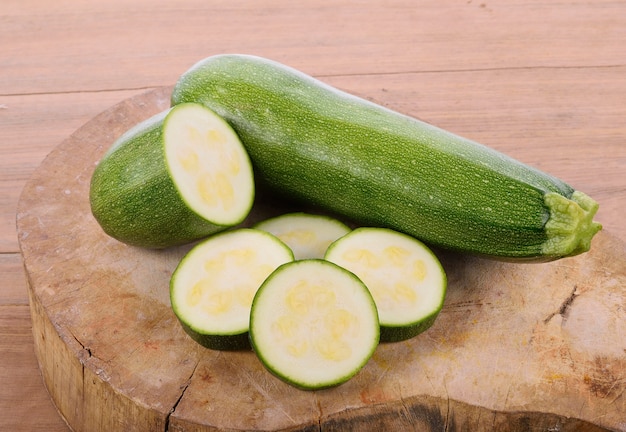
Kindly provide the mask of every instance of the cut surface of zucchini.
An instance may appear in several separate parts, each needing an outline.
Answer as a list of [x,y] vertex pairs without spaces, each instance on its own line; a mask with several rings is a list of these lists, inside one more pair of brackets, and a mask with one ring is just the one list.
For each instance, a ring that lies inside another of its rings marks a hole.
[[350,231],[349,227],[340,221],[328,216],[300,212],[295,213],[290,213],[267,219],[258,223],[255,227],[269,232],[278,237],[290,247],[294,253],[295,259],[300,259],[323,258],[327,248],[330,244]]
[[213,236],[193,247],[181,261],[172,276],[170,284],[170,297],[173,310],[188,334],[195,340],[208,348],[219,349],[239,349],[249,347],[248,336],[250,309],[254,295],[265,279],[280,265],[293,260],[293,253],[283,242],[265,231],[243,228]]
[[364,227],[356,229],[332,244],[327,251],[325,258],[351,271],[363,281],[372,294],[378,309],[381,328],[381,342],[387,342],[405,340],[422,332],[431,326],[443,306],[447,285],[446,275],[438,259],[429,248],[419,241],[409,236],[389,229]]
[[317,389],[339,385],[354,376],[367,362],[373,353],[379,341],[379,327],[377,311],[371,295],[363,283],[350,272],[328,261],[317,259],[310,259],[290,262],[281,266],[267,278],[255,296],[250,317],[250,338],[253,347],[264,366],[275,375],[294,386],[304,389]]
[[166,160],[173,180],[184,201],[197,213],[216,224],[232,225],[241,221],[250,210],[254,196],[254,185],[252,169],[248,155],[235,132],[222,118],[203,107],[193,103],[183,104],[172,111],[166,120],[163,131]]

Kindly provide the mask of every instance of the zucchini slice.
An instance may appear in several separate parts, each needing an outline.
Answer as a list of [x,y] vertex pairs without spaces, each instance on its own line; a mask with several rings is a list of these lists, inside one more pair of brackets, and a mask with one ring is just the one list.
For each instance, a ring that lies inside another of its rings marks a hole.
[[378,308],[381,330],[381,342],[393,342],[408,339],[428,329],[434,322],[443,306],[447,285],[447,277],[441,264],[432,251],[419,241],[409,236],[389,229],[362,227],[355,230],[333,243],[327,251],[325,258],[347,269],[357,275],[370,290]]
[[310,390],[336,386],[353,377],[367,362],[377,347],[379,339],[379,327],[377,311],[371,295],[363,283],[353,274],[331,262],[319,259],[310,259],[290,262],[279,267],[263,284],[256,294],[251,308],[250,325],[250,341],[260,360],[269,371],[286,382],[300,388]]
[[185,255],[175,270],[170,281],[170,298],[173,310],[185,330],[195,341],[208,348],[222,350],[232,350],[250,348],[248,337],[250,309],[254,295],[265,279],[280,265],[293,260],[293,253],[285,244],[274,236],[264,231],[247,228],[243,228],[218,234],[198,244]]
[[239,224],[250,212],[254,198],[254,181],[251,163],[238,137],[228,123],[208,108],[198,104],[187,103],[176,106],[145,121],[130,129],[118,139],[100,161],[92,177],[90,188],[90,202],[93,215],[107,234],[123,242],[141,247],[160,248],[191,242]]
[[295,259],[300,259],[323,258],[327,248],[333,242],[339,238],[350,232],[350,228],[346,225],[338,220],[329,216],[299,212],[285,214],[258,222],[255,227],[269,232],[278,237],[290,247],[294,253]]

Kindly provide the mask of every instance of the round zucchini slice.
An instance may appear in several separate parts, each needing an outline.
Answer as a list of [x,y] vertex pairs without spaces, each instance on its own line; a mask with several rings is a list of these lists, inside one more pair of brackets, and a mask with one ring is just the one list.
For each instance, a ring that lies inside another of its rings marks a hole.
[[350,232],[350,228],[340,221],[329,216],[300,212],[280,215],[257,223],[255,227],[270,232],[279,238],[289,246],[294,253],[295,259],[300,259],[323,258],[327,248],[333,242],[339,238]]
[[170,283],[170,298],[173,310],[185,330],[195,341],[208,348],[220,350],[250,349],[248,335],[250,309],[254,295],[265,279],[280,265],[293,260],[293,253],[282,241],[265,231],[243,228],[215,235],[198,244],[185,255],[173,273]]
[[328,261],[317,259],[295,261],[282,265],[268,277],[256,294],[252,306],[250,320],[250,338],[253,348],[264,365],[270,372],[286,382],[301,389],[311,390],[335,386],[343,383],[359,372],[372,355],[379,342],[379,327],[377,310],[371,295],[363,283],[352,273]]
[[370,290],[378,308],[381,330],[381,342],[394,342],[408,339],[428,329],[434,322],[443,306],[447,285],[447,278],[441,263],[429,248],[419,241],[407,235],[389,229],[363,227],[354,230],[331,245],[326,254],[325,259],[344,267],[358,276]]

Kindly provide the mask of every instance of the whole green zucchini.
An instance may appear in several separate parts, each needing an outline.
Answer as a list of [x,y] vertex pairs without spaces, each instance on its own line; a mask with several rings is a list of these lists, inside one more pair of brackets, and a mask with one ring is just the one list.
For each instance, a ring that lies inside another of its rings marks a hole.
[[197,102],[206,105],[229,122],[240,138],[252,161],[258,185],[266,185],[284,196],[321,207],[361,224],[386,227],[400,231],[442,248],[508,260],[545,261],[578,254],[589,250],[591,239],[602,226],[592,219],[599,206],[593,199],[558,179],[487,147],[431,125],[338,90],[294,69],[267,59],[245,55],[218,55],[201,60],[182,75],[173,89],[172,103]]

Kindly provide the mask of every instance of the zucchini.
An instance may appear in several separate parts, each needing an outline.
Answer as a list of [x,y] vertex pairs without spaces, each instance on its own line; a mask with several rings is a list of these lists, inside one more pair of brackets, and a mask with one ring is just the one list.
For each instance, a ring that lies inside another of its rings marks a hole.
[[173,273],[170,282],[170,297],[172,308],[185,331],[197,342],[210,349],[223,350],[249,349],[248,333],[250,310],[254,295],[265,279],[280,265],[293,260],[293,254],[285,244],[274,236],[264,231],[246,228],[240,228],[235,230],[217,234],[195,245],[183,258]]
[[237,135],[226,122],[204,105],[190,103],[178,105],[136,125],[116,140],[97,165],[90,183],[90,204],[93,215],[104,231],[118,240],[133,245],[152,248],[161,248],[191,242],[240,223],[250,212],[254,198],[254,179],[249,158]]
[[255,227],[269,232],[276,236],[288,245],[294,253],[295,259],[323,258],[329,244],[351,231],[348,226],[336,219],[329,216],[300,212],[294,212],[281,215],[264,220],[256,224]]
[[593,199],[553,176],[528,166],[492,149],[426,123],[340,91],[287,66],[256,56],[226,54],[205,58],[181,75],[173,89],[172,104],[199,102],[211,108],[231,124],[243,142],[255,168],[257,187],[274,191],[282,196],[319,207],[362,225],[386,227],[408,234],[432,245],[453,250],[509,260],[547,261],[588,251],[593,236],[602,226],[592,219],[599,206]]
[[350,379],[365,365],[377,347],[379,340],[379,325],[376,307],[369,291],[355,275],[331,262],[319,259],[296,260],[282,265],[269,276],[256,293],[252,305],[250,316],[250,341],[261,362],[272,373],[286,382],[301,389],[314,390],[338,385]]
[[422,243],[410,236],[384,228],[361,227],[356,229],[333,243],[326,252],[325,259],[345,268],[352,272],[362,280],[371,292],[378,310],[381,331],[380,342],[394,342],[409,339],[421,333],[431,327],[443,306],[447,283],[446,275],[440,262],[430,249]]

